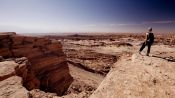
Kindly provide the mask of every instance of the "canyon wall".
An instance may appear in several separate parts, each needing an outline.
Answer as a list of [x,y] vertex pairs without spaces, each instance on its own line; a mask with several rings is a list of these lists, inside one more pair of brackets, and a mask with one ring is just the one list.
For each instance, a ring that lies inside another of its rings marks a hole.
[[63,52],[62,49],[62,44],[57,41],[47,39],[43,38],[33,37],[21,36],[17,35],[14,33],[1,33],[0,36],[0,56],[1,56],[6,59],[12,58],[16,58],[25,57],[28,59],[29,63],[26,67],[27,70],[20,72],[23,73],[21,74],[26,73],[25,77],[23,76],[22,75],[23,81],[23,85],[29,90],[36,89],[40,89],[47,92],[55,92],[59,95],[62,95],[67,89],[71,83],[72,83],[73,79],[69,73],[69,69],[67,63],[66,57]]

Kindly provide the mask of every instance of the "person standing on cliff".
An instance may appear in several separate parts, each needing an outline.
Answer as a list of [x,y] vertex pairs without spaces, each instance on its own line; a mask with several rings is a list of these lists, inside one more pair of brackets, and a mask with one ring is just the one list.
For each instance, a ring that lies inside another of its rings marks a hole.
[[146,36],[145,41],[142,45],[139,51],[139,53],[140,55],[142,51],[145,47],[146,45],[148,47],[147,52],[147,54],[145,55],[149,56],[150,51],[151,47],[154,42],[154,34],[152,32],[152,28],[150,28],[152,27],[148,28],[148,33],[146,33]]

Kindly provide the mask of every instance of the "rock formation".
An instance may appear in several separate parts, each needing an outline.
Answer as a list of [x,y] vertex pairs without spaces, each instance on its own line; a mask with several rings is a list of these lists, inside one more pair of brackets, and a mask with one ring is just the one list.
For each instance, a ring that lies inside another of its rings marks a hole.
[[[0,69],[1,67],[0,72],[0,98],[28,98],[28,90],[24,87],[23,86],[23,82],[26,78],[27,74],[27,64],[28,62],[26,58],[21,58],[16,60],[21,64],[16,63],[15,60],[11,60],[0,62]],[[20,59],[20,63],[19,61]],[[20,76],[17,76],[18,75]]]
[[0,94],[0,98],[28,98],[28,92],[22,85],[22,78],[17,76],[13,76],[13,77],[8,78],[0,82],[0,91],[1,89]]
[[[39,89],[43,90],[47,92],[54,92],[58,94],[58,95],[62,95],[67,89],[73,80],[73,79],[69,73],[69,69],[67,63],[66,58],[63,52],[62,53],[62,48],[61,44],[57,41],[49,40],[44,38],[30,37],[16,35],[15,33],[9,33],[11,34],[2,33],[4,34],[0,34],[0,56],[1,56],[6,59],[9,58],[17,58],[26,57],[29,61],[26,65],[16,67],[16,64],[9,64],[9,68],[1,69],[0,71],[3,71],[2,73],[0,72],[0,81],[4,81],[12,76],[17,75],[22,77],[23,79],[23,85],[29,90],[35,89]],[[22,62],[27,60],[15,59],[15,61],[18,65],[25,64]],[[19,70],[15,72],[14,74],[14,70],[15,70]],[[8,62],[1,62],[4,63],[10,63]],[[12,67],[14,65],[15,69]],[[1,65],[5,66],[4,64]],[[8,70],[9,71],[4,71],[6,70]],[[14,62],[10,62],[13,63],[15,63]],[[20,70],[17,69],[22,69]]]
[[138,54],[134,54],[131,58],[122,58],[121,61],[117,62],[114,67],[109,73],[107,76],[90,98],[174,98],[175,94],[175,62],[170,62],[166,60],[160,58],[143,56]]

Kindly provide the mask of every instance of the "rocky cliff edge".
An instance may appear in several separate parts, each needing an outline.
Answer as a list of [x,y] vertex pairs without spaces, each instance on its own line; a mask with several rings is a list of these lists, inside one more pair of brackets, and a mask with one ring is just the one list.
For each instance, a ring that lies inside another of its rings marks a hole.
[[[66,58],[62,50],[61,42],[55,41],[43,38],[33,37],[21,36],[17,35],[14,33],[1,33],[0,36],[0,56],[2,56],[0,59],[0,67],[1,65],[0,74],[0,88],[2,89],[6,89],[5,84],[9,84],[20,85],[19,90],[24,90],[25,93],[28,90],[36,89],[40,89],[46,92],[53,92],[58,94],[56,95],[62,95],[67,89],[73,80],[73,79],[69,73],[69,69],[68,67]],[[16,82],[12,83],[11,79],[12,80],[17,80]],[[1,91],[1,95],[6,94],[2,92]],[[24,58],[20,59],[21,57],[25,57],[25,61]]]
[[134,54],[132,57],[128,58],[123,58],[118,62],[115,65],[113,69],[112,69],[104,80],[100,85],[96,91],[94,92],[90,98],[174,98],[175,94],[175,62],[170,62],[166,60],[160,58],[144,56],[138,54]]

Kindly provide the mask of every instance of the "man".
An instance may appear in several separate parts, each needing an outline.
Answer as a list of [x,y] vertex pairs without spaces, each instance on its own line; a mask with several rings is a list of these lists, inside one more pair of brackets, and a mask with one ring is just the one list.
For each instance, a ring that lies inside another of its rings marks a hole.
[[154,34],[152,32],[152,28],[148,28],[148,33],[146,33],[146,40],[143,44],[139,51],[139,54],[141,54],[141,52],[145,47],[146,45],[148,47],[147,52],[147,54],[145,55],[149,56],[151,45],[153,44],[154,40]]

